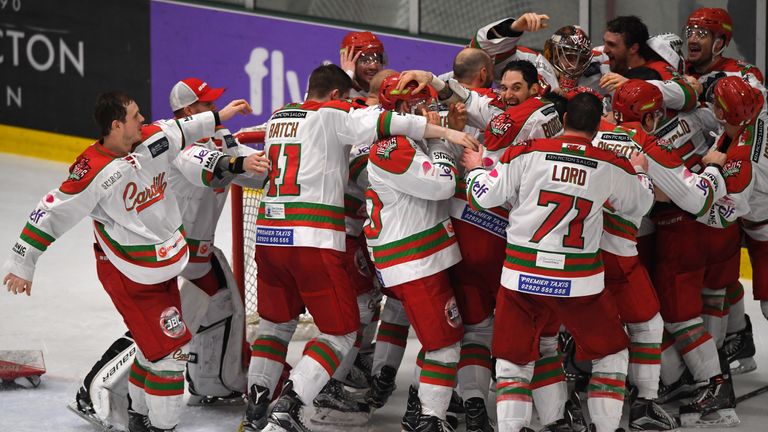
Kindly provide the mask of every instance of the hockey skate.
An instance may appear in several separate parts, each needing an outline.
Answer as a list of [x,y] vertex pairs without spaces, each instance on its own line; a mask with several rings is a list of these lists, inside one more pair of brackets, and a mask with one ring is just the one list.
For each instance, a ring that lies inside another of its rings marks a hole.
[[494,428],[491,424],[486,407],[485,402],[482,398],[476,397],[464,400],[466,431],[469,432],[493,432]]
[[678,431],[678,426],[676,420],[654,401],[648,399],[638,398],[631,403],[629,418],[629,429],[632,431]]
[[374,377],[371,382],[371,386],[365,397],[365,401],[373,408],[379,408],[383,407],[396,388],[395,380],[397,373],[396,369],[390,366],[383,366],[379,374]]
[[675,382],[669,385],[665,385],[662,381],[659,386],[658,397],[655,401],[660,404],[666,404],[688,398],[692,397],[700,387],[706,385],[706,382],[696,382],[690,372],[686,369],[679,379]]
[[731,378],[727,375],[719,375],[710,379],[707,385],[701,388],[690,404],[680,407],[680,427],[732,427],[738,425],[740,421],[735,411],[735,398]]
[[244,398],[242,393],[232,391],[229,395],[223,396],[204,396],[190,393],[189,399],[187,401],[187,406],[223,406],[242,405],[244,402]]
[[304,405],[296,393],[292,390],[293,384],[291,381],[287,381],[280,396],[269,415],[267,424],[262,431],[265,432],[310,432],[310,430],[303,422],[302,416]]
[[574,390],[570,394],[569,398],[565,403],[564,415],[566,423],[569,425],[574,432],[583,432],[587,430],[587,426],[583,412],[580,397],[578,392]]
[[358,354],[355,359],[354,363],[347,375],[343,381],[344,385],[350,388],[350,392],[355,394],[364,393],[370,388],[371,382],[371,378],[372,356],[362,354]]
[[[560,419],[555,422],[549,424],[542,428],[539,432],[573,432],[574,430],[568,422],[564,419]],[[586,431],[586,426],[585,429]]]
[[[588,431],[591,432],[595,432],[597,431],[596,427],[592,422],[589,426]],[[620,427],[615,430],[615,432],[625,432],[625,430],[624,429]]]
[[151,425],[148,416],[136,412],[129,408],[128,413],[128,432],[151,432]]
[[418,395],[418,390],[414,387],[410,385],[406,409],[406,411],[401,422],[402,430],[406,432],[412,432],[416,430],[421,412],[421,404]]
[[311,419],[312,423],[346,426],[358,426],[366,424],[370,417],[371,411],[369,405],[354,400],[345,392],[344,385],[339,381],[331,378],[325,386],[314,400],[315,412]]
[[415,432],[454,432],[454,428],[446,421],[434,416],[430,416],[422,414],[420,414],[416,425]]
[[245,415],[238,432],[248,431],[259,431],[263,429],[267,422],[268,414],[268,409],[270,401],[269,389],[265,387],[254,384],[252,384],[247,399],[248,403],[246,409]]
[[75,401],[67,406],[69,410],[81,418],[95,426],[100,430],[104,432],[122,432],[123,430],[116,426],[105,423],[102,419],[97,416],[87,391],[82,386],[78,391]]
[[745,328],[737,332],[727,334],[723,348],[726,354],[731,373],[735,375],[747,373],[756,370],[756,364],[754,358],[756,351],[753,337],[752,326],[749,316],[745,315],[746,324]]
[[446,420],[454,430],[458,427],[459,421],[464,414],[464,404],[462,399],[455,390],[452,393],[452,394],[446,414]]

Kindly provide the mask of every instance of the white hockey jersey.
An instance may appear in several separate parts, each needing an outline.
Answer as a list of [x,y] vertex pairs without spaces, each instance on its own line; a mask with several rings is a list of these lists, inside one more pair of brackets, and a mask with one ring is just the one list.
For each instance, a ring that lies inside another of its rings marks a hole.
[[692,111],[676,113],[663,121],[653,133],[662,147],[670,146],[676,149],[679,156],[685,161],[685,165],[693,172],[697,173],[703,171],[704,167],[702,159],[714,142],[714,137],[709,133],[716,131],[721,128],[710,108],[700,107]]
[[599,249],[599,245],[603,230],[603,204],[630,218],[642,217],[650,208],[654,199],[652,185],[646,176],[636,174],[627,160],[619,158],[613,153],[593,147],[587,138],[564,135],[553,139],[539,139],[518,143],[507,150],[497,165],[490,172],[477,168],[467,174],[467,193],[471,204],[477,208],[489,208],[508,202],[512,204],[507,231],[507,255],[502,273],[502,287],[530,294],[564,297],[592,296],[604,289],[603,267]]
[[373,107],[365,107],[346,101],[317,102],[309,101],[300,104],[290,104],[275,112],[268,121],[265,150],[272,164],[257,218],[256,244],[276,246],[301,246],[345,250],[345,223],[344,190],[348,180],[348,161],[351,145],[372,142],[378,137],[401,134],[422,139],[426,125],[424,117],[409,115],[399,115]]
[[120,272],[133,281],[144,284],[160,283],[177,276],[187,263],[189,254],[183,225],[176,198],[168,186],[169,171],[173,162],[188,181],[199,186],[208,186],[214,178],[213,171],[216,164],[224,154],[216,151],[184,145],[214,134],[215,121],[213,113],[209,112],[178,120],[159,121],[142,129],[142,142],[127,156],[121,157],[111,153],[98,142],[91,145],[81,154],[70,168],[70,175],[60,186],[47,194],[30,215],[6,267],[8,271],[24,279],[32,280],[37,259],[53,242],[87,215],[93,219],[96,240],[108,258]]
[[[663,191],[678,207],[698,217],[708,212],[714,201],[725,195],[724,180],[716,168],[708,167],[700,174],[694,174],[688,169],[674,146],[664,142],[660,142],[653,136],[646,134],[637,123],[628,123],[618,126],[603,121],[593,143],[596,147],[611,151],[622,157],[630,157],[633,151],[641,151],[646,154],[648,161],[648,174],[657,189]],[[633,218],[617,214],[609,209],[605,213],[604,227],[605,231],[601,244],[601,248],[619,256],[633,256],[637,254],[636,245],[637,232],[641,222],[641,217]]]
[[370,186],[366,193],[367,210],[370,217],[364,229],[370,253],[379,279],[383,286],[390,287],[435,274],[459,262],[461,257],[449,215],[448,200],[454,193],[456,185],[455,166],[449,155],[448,144],[441,140],[429,140],[428,147],[403,136],[395,136],[375,142],[371,148],[368,167]]

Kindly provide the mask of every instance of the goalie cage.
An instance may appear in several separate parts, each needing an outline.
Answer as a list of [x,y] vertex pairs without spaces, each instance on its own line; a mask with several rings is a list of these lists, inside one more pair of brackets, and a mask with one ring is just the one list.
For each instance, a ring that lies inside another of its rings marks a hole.
[[[231,189],[232,235],[232,263],[233,271],[245,303],[246,321],[246,337],[248,341],[254,340],[258,322],[257,305],[258,301],[256,293],[257,277],[258,271],[255,260],[255,236],[256,218],[263,193],[263,189],[257,189],[247,188],[232,184]],[[264,141],[266,124],[242,129],[235,134],[240,142],[251,147],[262,149]],[[294,340],[308,340],[316,336],[319,332],[310,314],[306,313],[300,315]]]

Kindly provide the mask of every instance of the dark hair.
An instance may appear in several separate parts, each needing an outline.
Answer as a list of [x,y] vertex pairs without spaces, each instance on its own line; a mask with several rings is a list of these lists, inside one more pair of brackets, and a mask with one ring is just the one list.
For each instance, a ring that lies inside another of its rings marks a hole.
[[308,97],[311,98],[321,99],[329,95],[332,91],[337,89],[342,94],[347,93],[352,87],[352,79],[340,67],[334,64],[329,64],[317,67],[312,72],[309,79]]
[[508,63],[504,68],[501,75],[502,77],[509,71],[517,71],[521,73],[525,82],[528,84],[529,88],[538,83],[538,72],[535,66],[531,62],[524,60],[516,60]]
[[458,81],[468,80],[473,78],[475,74],[479,73],[481,68],[491,66],[487,73],[493,74],[492,62],[490,56],[483,50],[475,48],[466,48],[459,53],[454,60],[453,67],[453,72],[454,78]]
[[594,134],[596,131],[600,122],[603,110],[603,105],[597,97],[587,92],[583,92],[575,96],[568,102],[565,123],[565,128],[577,131]]
[[639,17],[633,15],[629,16],[619,16],[608,22],[606,26],[606,31],[613,33],[621,34],[626,47],[629,48],[637,42],[639,48],[638,52],[640,56],[647,60],[653,56],[653,50],[648,46],[647,41],[649,38],[648,28]]
[[552,91],[549,91],[542,96],[542,102],[548,102],[553,104],[562,123],[563,117],[567,110],[568,102],[567,98],[559,94]]
[[121,91],[113,91],[100,94],[97,98],[94,109],[94,119],[99,129],[100,139],[105,137],[110,134],[112,122],[115,120],[126,123],[127,107],[134,99],[126,93]]
[[628,70],[624,75],[625,78],[630,79],[653,80],[661,80],[663,79],[659,72],[651,68],[646,67],[642,66],[643,67],[633,68]]

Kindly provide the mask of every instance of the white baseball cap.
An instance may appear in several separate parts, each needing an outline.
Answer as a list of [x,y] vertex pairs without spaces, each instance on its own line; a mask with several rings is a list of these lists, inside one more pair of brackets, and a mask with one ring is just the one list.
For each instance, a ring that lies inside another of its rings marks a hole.
[[221,96],[225,89],[223,88],[212,88],[205,82],[196,78],[187,78],[175,84],[170,93],[170,106],[174,112],[185,107],[189,106],[198,101],[205,102],[211,102],[216,100]]

